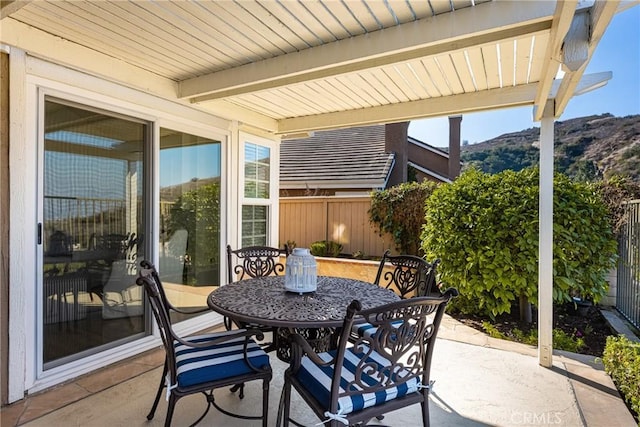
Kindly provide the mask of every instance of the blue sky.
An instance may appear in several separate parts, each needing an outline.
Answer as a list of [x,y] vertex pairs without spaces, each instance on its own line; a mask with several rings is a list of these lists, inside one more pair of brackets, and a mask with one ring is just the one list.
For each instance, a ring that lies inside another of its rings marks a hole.
[[206,179],[220,176],[220,169],[221,159],[220,144],[212,140],[211,143],[206,144],[160,150],[160,188],[187,182],[194,178],[202,179]]
[[[611,71],[613,76],[606,86],[588,93],[572,98],[564,112],[558,120],[562,120],[596,114],[610,113],[616,116],[640,114],[640,6],[637,5],[615,16],[598,45],[584,74]],[[532,107],[522,107],[463,115],[461,127],[462,140],[466,140],[470,143],[481,142],[506,133],[518,131],[540,125],[532,120]],[[447,117],[412,121],[409,127],[409,135],[433,146],[442,147],[448,146],[449,131]]]

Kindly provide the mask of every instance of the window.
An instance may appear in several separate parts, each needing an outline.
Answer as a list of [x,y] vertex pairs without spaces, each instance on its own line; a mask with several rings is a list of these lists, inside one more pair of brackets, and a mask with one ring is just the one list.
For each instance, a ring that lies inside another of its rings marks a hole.
[[244,146],[244,180],[242,192],[243,198],[241,212],[241,242],[242,246],[269,245],[278,245],[270,241],[272,236],[277,236],[273,229],[272,218],[274,214],[274,205],[277,210],[277,202],[276,171],[270,165],[277,162],[273,155],[275,151],[269,146],[269,142],[257,143],[253,141],[245,141]]
[[245,198],[251,198],[268,199],[270,195],[270,148],[251,143],[245,144],[245,177],[244,194]]
[[242,246],[263,246],[267,245],[268,229],[268,209],[266,206],[244,205],[242,208]]

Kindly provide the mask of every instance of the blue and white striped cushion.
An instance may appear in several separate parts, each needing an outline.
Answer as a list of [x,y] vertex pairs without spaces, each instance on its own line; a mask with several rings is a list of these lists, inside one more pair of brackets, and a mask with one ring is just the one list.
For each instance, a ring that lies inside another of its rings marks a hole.
[[[244,360],[244,338],[240,337],[223,343],[201,348],[193,348],[175,341],[174,346],[176,354],[178,386],[185,387],[254,372]],[[255,367],[269,366],[269,357],[254,340],[250,340],[247,349],[248,358]],[[239,332],[235,330],[211,334],[189,337],[185,338],[191,342],[205,342],[215,338]]]
[[[370,339],[374,336],[378,328],[370,323],[364,323],[360,324],[354,324],[351,329],[352,333],[360,337],[364,337]],[[390,322],[396,329],[400,327],[404,321],[401,320]]]
[[[340,397],[338,401],[338,413],[345,415],[365,408],[374,406],[417,391],[419,382],[417,377],[399,385],[376,393],[366,393]],[[318,400],[322,405],[328,409],[330,404],[330,392],[334,369],[334,365],[326,366],[318,366],[307,357],[303,357],[301,367],[297,374],[298,379]],[[353,373],[363,353],[355,354],[352,347],[345,351],[345,359],[341,377],[340,393],[344,392],[346,385],[354,379]],[[380,366],[385,366],[389,364],[388,360],[374,351],[367,359],[367,363],[372,362]],[[335,356],[336,350],[318,354],[323,361],[329,361]],[[372,377],[363,377],[364,382],[374,386],[378,381]],[[405,371],[400,371],[397,375],[402,375]]]

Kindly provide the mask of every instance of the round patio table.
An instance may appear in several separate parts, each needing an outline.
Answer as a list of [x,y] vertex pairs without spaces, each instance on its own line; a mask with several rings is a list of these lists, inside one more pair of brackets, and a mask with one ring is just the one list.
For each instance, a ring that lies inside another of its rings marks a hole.
[[290,360],[290,349],[287,337],[292,333],[298,333],[304,336],[317,351],[325,351],[334,345],[331,339],[336,329],[342,326],[347,307],[354,299],[358,299],[365,310],[401,299],[392,291],[367,282],[346,278],[323,276],[318,277],[317,290],[311,293],[301,294],[286,291],[284,287],[284,276],[269,276],[244,280],[224,285],[210,293],[207,300],[209,308],[239,322],[258,324],[274,327],[274,344],[279,358],[286,361]]

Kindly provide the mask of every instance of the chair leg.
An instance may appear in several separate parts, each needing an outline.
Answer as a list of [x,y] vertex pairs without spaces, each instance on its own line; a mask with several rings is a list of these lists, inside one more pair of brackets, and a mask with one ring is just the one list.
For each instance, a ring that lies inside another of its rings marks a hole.
[[233,328],[233,322],[230,318],[225,316],[223,319],[223,323],[227,331],[231,331]]
[[239,398],[242,399],[244,398],[244,383],[239,383],[241,384],[236,384],[230,388],[230,392],[233,393],[234,393],[239,390]]
[[421,402],[422,409],[422,413],[423,427],[428,427],[430,426],[429,413],[429,408],[428,393],[425,397],[424,401]]
[[263,400],[262,405],[263,403],[262,418],[262,425],[263,427],[267,427],[268,425],[268,420],[269,398],[269,381],[271,381],[267,379],[263,380]]
[[174,411],[174,409],[177,399],[173,393],[172,392],[169,398],[167,412],[164,427],[169,427],[171,426],[171,422]]
[[154,402],[150,411],[147,416],[147,419],[150,420],[154,417],[162,392],[165,386],[165,379],[167,372],[168,367],[167,366],[167,362],[165,358],[165,360],[163,371],[157,393],[156,394]]
[[290,411],[291,385],[287,377],[287,375],[285,372],[285,378],[284,382],[277,416],[276,427],[288,427],[289,423]]

